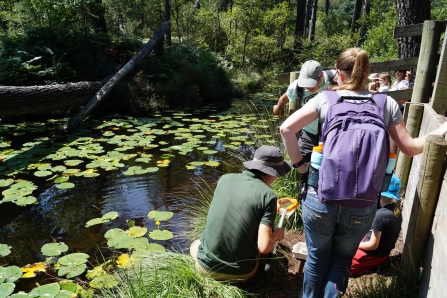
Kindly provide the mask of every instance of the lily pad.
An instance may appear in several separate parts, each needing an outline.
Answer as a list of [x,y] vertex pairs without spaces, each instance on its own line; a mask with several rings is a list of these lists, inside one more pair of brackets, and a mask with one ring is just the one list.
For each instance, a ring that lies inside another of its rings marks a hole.
[[149,237],[155,240],[168,240],[173,238],[173,233],[167,230],[160,230],[156,229],[158,230],[153,230],[153,231],[149,233]]
[[61,176],[57,177],[54,181],[56,183],[61,183],[65,182],[69,180],[69,177],[67,176]]
[[6,281],[7,283],[11,283],[16,281],[22,277],[22,269],[16,266],[9,266],[5,268],[1,267],[0,268],[0,284]]
[[218,153],[218,151],[216,150],[204,150],[203,152],[204,154],[208,154],[209,155]]
[[64,290],[60,290],[58,294],[57,294],[55,298],[72,298],[72,292]]
[[48,243],[44,245],[43,245],[41,249],[41,251],[44,255],[49,256],[57,256],[61,254],[62,252],[66,252],[68,250],[68,246],[66,244],[62,243]]
[[173,213],[174,212],[153,210],[148,213],[148,218],[157,221],[165,221],[170,219],[173,217]]
[[13,283],[4,283],[0,285],[0,296],[1,298],[5,298],[9,296],[14,290],[15,288],[15,284]]
[[29,294],[34,297],[46,297],[51,298],[56,297],[60,290],[60,288],[59,284],[55,283],[51,283],[53,284],[49,284],[43,285],[33,289]]
[[30,295],[25,293],[16,293],[18,294],[14,294],[9,297],[12,298],[27,298],[34,297]]
[[0,256],[6,256],[10,254],[11,252],[11,246],[10,246],[6,244],[0,244]]
[[61,282],[60,285],[61,290],[65,290],[70,292],[75,293],[77,288],[77,285],[72,282]]
[[10,185],[15,181],[12,179],[0,179],[0,187],[5,187]]
[[76,185],[74,184],[69,182],[65,182],[63,183],[57,184],[56,187],[60,189],[69,189],[74,187]]
[[166,250],[162,245],[155,243],[150,243],[145,247],[136,249],[132,255],[133,256],[136,258],[137,258],[141,259],[150,254],[158,253],[162,253],[166,251]]
[[117,218],[118,216],[118,212],[112,211],[110,212],[109,212],[105,214],[101,217],[104,220],[113,220]]
[[143,227],[136,226],[129,228],[126,232],[126,234],[130,235],[131,237],[136,238],[144,236],[147,232],[147,228]]
[[61,266],[59,270],[58,271],[58,276],[62,276],[66,275],[68,279],[69,278],[72,278],[81,275],[87,268],[86,264],[76,264],[72,263],[66,266]]
[[105,221],[102,220],[102,218],[96,218],[89,220],[85,225],[85,227],[89,227],[95,225],[101,224]]
[[44,171],[38,171],[34,172],[34,175],[38,177],[44,177],[52,175],[53,173],[50,171],[42,170]]
[[58,261],[61,265],[67,266],[71,264],[78,265],[86,263],[88,258],[89,258],[89,255],[84,253],[73,253],[68,255],[67,255],[60,258]]
[[219,162],[213,161],[209,161],[205,163],[205,165],[213,167],[215,167],[219,166]]

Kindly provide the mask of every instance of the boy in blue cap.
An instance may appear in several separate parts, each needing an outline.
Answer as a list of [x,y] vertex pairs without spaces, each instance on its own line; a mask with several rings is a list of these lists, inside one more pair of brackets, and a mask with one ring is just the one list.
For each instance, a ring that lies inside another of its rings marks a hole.
[[402,221],[401,209],[396,204],[395,200],[400,200],[399,193],[401,185],[400,179],[393,173],[387,192],[381,192],[380,202],[381,208],[377,210],[370,230],[361,242],[352,262],[350,272],[353,276],[368,271],[387,260],[391,251],[394,247],[400,232]]

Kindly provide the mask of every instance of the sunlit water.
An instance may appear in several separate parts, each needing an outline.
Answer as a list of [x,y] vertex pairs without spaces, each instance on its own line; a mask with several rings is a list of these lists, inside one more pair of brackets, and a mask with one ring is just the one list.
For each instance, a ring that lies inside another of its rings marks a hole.
[[[171,250],[185,251],[187,242],[182,235],[186,228],[185,209],[194,197],[190,191],[194,185],[194,181],[204,180],[211,185],[224,173],[239,170],[222,162],[230,157],[230,152],[241,152],[250,156],[253,144],[248,145],[243,142],[233,143],[234,149],[225,148],[234,141],[231,137],[248,134],[236,132],[236,128],[232,128],[226,125],[225,137],[215,138],[217,131],[210,131],[206,125],[203,132],[192,132],[200,137],[200,145],[219,151],[214,154],[206,154],[196,148],[184,156],[173,150],[164,152],[159,149],[182,144],[184,140],[175,139],[175,134],[166,134],[156,135],[153,145],[163,141],[168,144],[154,148],[136,148],[125,152],[152,154],[152,161],[147,165],[134,162],[135,158],[124,161],[125,167],[110,171],[98,169],[99,177],[87,178],[71,176],[69,181],[75,184],[75,188],[59,189],[53,181],[47,181],[48,177],[35,177],[32,170],[23,170],[9,176],[2,175],[0,179],[10,178],[32,180],[38,187],[33,193],[39,203],[28,206],[18,206],[9,202],[0,204],[0,243],[5,243],[12,247],[10,255],[0,260],[0,266],[14,265],[21,266],[45,260],[39,249],[45,244],[52,242],[63,242],[67,244],[70,252],[86,252],[94,259],[100,260],[110,252],[104,235],[106,231],[112,228],[128,229],[127,220],[134,220],[137,226],[145,226],[150,231],[157,228],[153,220],[148,219],[148,213],[152,210],[165,210],[174,212],[174,217],[167,222],[163,222],[160,226],[173,232],[174,239],[166,241],[157,241],[150,239],[149,243],[158,243]],[[18,150],[26,143],[41,137],[57,134],[55,128],[64,121],[56,121],[54,125],[46,123],[51,129],[40,132],[30,132],[27,125],[3,128],[2,142],[11,142],[11,147],[0,148],[4,150],[12,148]],[[204,119],[220,121],[218,117],[211,117],[217,111],[184,111],[192,114],[158,122],[156,128],[168,131],[180,127],[187,128],[192,124]],[[156,172],[130,176],[123,173],[131,166],[154,167],[164,153],[174,155],[168,167],[162,167]],[[111,131],[115,134],[129,134],[125,129],[113,130],[106,128],[98,130],[87,121],[78,137],[88,136],[99,139],[104,132]],[[110,211],[119,212],[118,218],[107,223],[86,228],[85,223],[93,218],[97,218]],[[190,170],[185,168],[191,161],[216,161],[220,163],[217,167],[203,165]],[[229,117],[227,121],[234,119],[235,123],[244,121],[239,117],[242,110],[240,104],[238,109],[228,113],[236,118]],[[166,128],[170,121],[175,121],[185,125]],[[103,144],[106,153],[117,146]],[[63,161],[39,161],[39,163],[63,164]],[[90,160],[84,159],[85,163],[77,167],[85,171],[85,166]],[[97,118],[98,124],[111,118]],[[161,120],[168,115],[151,116]],[[27,166],[34,162],[24,160],[15,163],[25,162]],[[250,128],[248,122],[239,127]],[[114,116],[113,119],[126,119],[121,116]],[[256,116],[261,110],[250,113]],[[17,135],[13,132],[26,132]],[[20,281],[22,287],[28,288]],[[82,159],[77,156],[72,159]],[[60,148],[55,146],[54,151]],[[196,122],[189,120],[195,118]]]

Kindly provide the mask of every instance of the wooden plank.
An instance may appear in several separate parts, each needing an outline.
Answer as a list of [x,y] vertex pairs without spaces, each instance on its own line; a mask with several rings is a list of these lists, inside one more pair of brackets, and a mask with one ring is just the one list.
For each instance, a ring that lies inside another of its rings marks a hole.
[[290,73],[281,73],[276,76],[276,81],[277,79],[278,83],[285,84],[289,84],[290,78]]
[[403,100],[403,99],[411,101],[413,92],[413,89],[407,89],[405,90],[401,90],[391,91],[385,92],[386,94],[396,100]]
[[441,116],[437,114],[431,106],[425,103],[424,108],[424,113],[419,134],[419,136],[422,136],[436,129],[444,122]]
[[407,70],[412,69],[417,67],[418,59],[418,57],[414,57],[412,58],[379,62],[376,62],[370,63],[370,72],[373,73],[377,73],[393,71],[398,70]]
[[433,93],[431,104],[433,108],[436,112],[440,114],[445,115],[447,111],[447,51],[447,38],[444,38],[442,49],[439,61],[437,71]]
[[424,23],[421,46],[416,74],[416,78],[414,88],[412,99],[412,102],[419,103],[428,103],[429,99],[432,95],[432,84],[436,76],[436,65],[438,64],[437,55],[441,34],[441,23],[436,21],[426,20]]
[[395,27],[394,32],[394,38],[399,38],[413,36],[418,36],[422,35],[422,33],[423,23],[417,23],[419,24],[406,25],[408,26]]
[[[399,27],[395,27],[394,32],[394,38],[398,38],[414,36],[420,36],[422,35],[423,27],[423,23],[418,23],[420,24],[415,24],[404,26]],[[441,26],[442,30],[446,30],[447,21],[437,21],[441,23]]]

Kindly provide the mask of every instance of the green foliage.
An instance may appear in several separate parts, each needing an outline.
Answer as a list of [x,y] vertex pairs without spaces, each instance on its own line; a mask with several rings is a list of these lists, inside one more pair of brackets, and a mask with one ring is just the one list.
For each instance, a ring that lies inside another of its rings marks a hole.
[[432,6],[431,16],[433,20],[447,20],[447,0],[435,0],[431,1],[431,8]]
[[[394,29],[397,24],[396,17],[396,10],[393,6],[389,11],[381,16],[377,13],[372,13],[368,19],[379,19],[378,23],[370,28],[366,39],[363,45],[363,47],[369,55],[370,61],[375,62],[397,59],[398,56],[397,51],[397,40],[394,39],[393,35]],[[380,23],[380,19],[382,20]]]
[[334,67],[335,62],[339,54],[344,50],[351,47],[355,47],[357,43],[356,38],[351,36],[347,34],[336,34],[334,35],[317,39],[313,42],[303,41],[303,51],[297,55],[297,60],[303,62],[309,60],[315,60],[320,62],[322,66],[329,67]]

